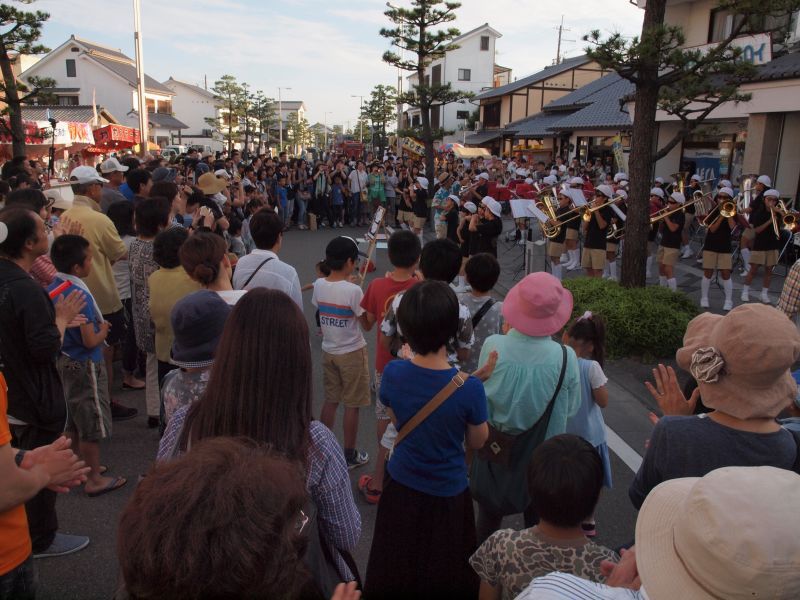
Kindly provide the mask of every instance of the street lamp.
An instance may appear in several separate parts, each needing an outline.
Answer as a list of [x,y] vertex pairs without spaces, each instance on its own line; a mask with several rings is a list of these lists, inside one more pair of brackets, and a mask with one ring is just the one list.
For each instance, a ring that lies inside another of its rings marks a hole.
[[283,128],[282,107],[281,90],[291,90],[291,87],[278,87],[279,116],[279,153],[283,151]]
[[360,99],[360,111],[359,115],[360,131],[360,141],[363,145],[363,101],[364,95],[351,95],[351,97]]
[[328,112],[324,112],[324,120],[323,118],[324,124],[324,145],[323,150],[327,152],[328,142],[327,119],[327,115],[332,114],[334,113],[331,111],[326,111]]

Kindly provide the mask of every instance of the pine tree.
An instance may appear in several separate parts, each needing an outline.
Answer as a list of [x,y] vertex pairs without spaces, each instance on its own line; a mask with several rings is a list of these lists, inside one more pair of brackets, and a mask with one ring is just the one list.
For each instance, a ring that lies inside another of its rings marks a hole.
[[232,153],[234,141],[238,134],[238,119],[242,114],[242,102],[243,88],[233,75],[224,75],[215,82],[211,90],[215,97],[215,100],[224,112],[219,118],[207,118],[206,122],[227,141],[227,152]]
[[[387,133],[387,124],[395,118],[397,99],[397,93],[395,88],[391,86],[377,85],[371,92],[369,101],[363,105],[362,117],[368,119],[371,123],[373,131],[377,132],[377,148],[376,156],[381,157],[388,142]],[[373,146],[376,144],[373,138]]]

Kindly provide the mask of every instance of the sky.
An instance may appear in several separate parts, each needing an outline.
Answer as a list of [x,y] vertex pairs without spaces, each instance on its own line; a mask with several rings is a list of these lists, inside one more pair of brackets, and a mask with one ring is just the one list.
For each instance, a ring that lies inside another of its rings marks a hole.
[[[310,124],[327,120],[328,125],[354,123],[359,111],[359,94],[367,97],[376,84],[397,85],[397,71],[380,60],[390,41],[378,35],[380,28],[391,24],[383,14],[387,4],[382,0],[280,0],[141,0],[144,67],[147,74],[162,82],[172,76],[202,86],[205,77],[210,88],[218,77],[228,73],[277,100],[280,85],[283,100],[304,100]],[[568,57],[581,54],[585,45],[580,38],[591,30],[637,35],[641,29],[642,11],[627,0],[612,0],[600,6],[595,0],[565,0],[553,10],[543,10],[543,2],[535,0],[463,0],[452,25],[465,32],[487,22],[504,36],[496,42],[496,63],[512,68],[512,78],[521,78],[551,64],[556,55],[557,29],[563,15],[565,28],[562,54]],[[116,48],[134,57],[132,0],[37,0],[30,8],[49,12],[51,16],[44,26],[41,42],[53,49],[72,35]],[[409,0],[395,0],[399,5],[407,5]]]

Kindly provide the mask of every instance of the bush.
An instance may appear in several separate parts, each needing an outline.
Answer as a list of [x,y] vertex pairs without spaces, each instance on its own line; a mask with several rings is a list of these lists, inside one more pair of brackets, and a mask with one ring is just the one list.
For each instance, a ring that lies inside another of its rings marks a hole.
[[683,338],[688,322],[699,313],[698,308],[685,294],[657,286],[641,288],[625,288],[613,281],[594,278],[577,278],[564,281],[564,286],[572,292],[574,298],[573,319],[578,317],[588,310],[603,317],[607,325],[606,355],[610,358],[637,358],[649,363],[655,358],[673,358],[677,349],[681,347]]

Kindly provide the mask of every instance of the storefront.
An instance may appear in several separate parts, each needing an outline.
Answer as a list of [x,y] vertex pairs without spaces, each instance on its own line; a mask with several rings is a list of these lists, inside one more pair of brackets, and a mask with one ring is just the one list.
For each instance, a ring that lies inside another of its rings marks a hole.
[[714,185],[719,179],[728,179],[732,181],[739,181],[743,173],[743,168],[747,135],[747,119],[742,120],[712,123],[703,126],[683,141],[680,159],[680,171],[700,175],[702,180],[713,180]]

